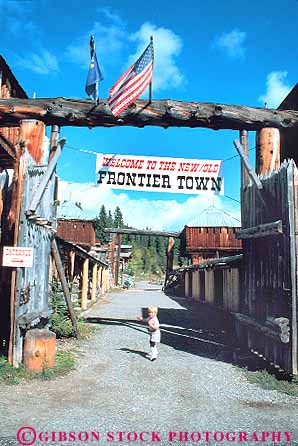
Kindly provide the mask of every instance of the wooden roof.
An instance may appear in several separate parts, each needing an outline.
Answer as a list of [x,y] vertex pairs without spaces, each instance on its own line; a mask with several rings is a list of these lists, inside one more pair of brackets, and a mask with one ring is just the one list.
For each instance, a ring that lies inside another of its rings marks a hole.
[[[281,160],[291,158],[293,158],[296,164],[298,164],[297,143],[298,135],[298,131],[296,128],[290,129],[285,128],[280,130],[281,142]],[[284,99],[281,103],[277,109],[280,110],[298,110],[298,82]]]
[[7,140],[4,136],[0,134],[0,167],[7,169],[12,169],[14,168],[15,158],[15,148],[13,144]]
[[290,92],[284,99],[281,103],[278,108],[278,110],[298,110],[298,83],[296,83],[296,84]]
[[0,71],[2,74],[2,83],[4,80],[4,83],[7,77],[12,88],[11,97],[23,98],[27,99],[28,97],[26,93],[19,83],[8,65],[3,57],[3,56],[0,55]]

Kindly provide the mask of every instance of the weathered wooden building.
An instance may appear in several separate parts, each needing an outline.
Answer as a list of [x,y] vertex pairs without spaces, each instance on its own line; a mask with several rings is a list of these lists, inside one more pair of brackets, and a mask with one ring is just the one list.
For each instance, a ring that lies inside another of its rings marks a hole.
[[[1,197],[0,201],[1,227],[1,246],[27,246],[36,242],[37,232],[35,226],[28,226],[25,212],[40,177],[45,171],[40,165],[44,156],[45,124],[35,120],[22,120],[17,122],[6,122],[0,128],[0,153]],[[2,265],[0,269],[0,287],[1,291],[0,314],[0,348],[6,351],[9,349],[10,362],[16,365],[22,360],[22,333],[25,327],[31,324],[31,320],[36,320],[49,315],[47,304],[40,295],[47,286],[47,279],[44,275],[46,263],[41,260],[41,252],[46,256],[45,239],[41,238],[35,256],[35,266],[41,262],[43,267],[38,269],[42,277],[40,281],[35,268],[15,268]],[[15,97],[20,98],[27,98],[26,94],[16,79],[3,57],[0,56],[0,86],[1,98]],[[49,217],[50,208],[48,205],[45,215]],[[48,191],[53,192],[53,188],[49,184]]]
[[88,250],[96,245],[96,239],[94,223],[94,219],[89,218],[78,203],[73,203],[70,201],[65,201],[58,207],[57,222],[57,236],[65,240],[74,244],[86,247]]
[[[20,134],[20,126],[6,126],[0,128],[0,213],[1,229],[0,227],[1,240],[0,245],[8,244],[12,245],[14,237],[13,228],[15,209],[16,203],[12,203],[11,198],[12,180],[14,181],[16,190],[17,183],[18,159],[20,155],[17,145]],[[12,270],[8,268],[0,267],[0,292],[1,296],[0,303],[0,349],[7,350],[9,342],[10,332],[10,295]],[[16,79],[6,62],[4,58],[0,55],[0,97],[5,98],[14,97],[27,98],[27,95]]]
[[98,252],[96,245],[96,237],[94,224],[94,220],[89,218],[78,203],[73,203],[68,200],[58,206],[57,219],[57,239],[60,252],[66,275],[70,283],[76,280],[80,291],[80,303],[83,310],[87,309],[88,305],[94,303],[98,297],[103,294],[109,289],[110,285],[108,266],[108,258],[103,258],[102,253]]
[[242,246],[241,241],[236,238],[236,233],[240,228],[240,221],[221,209],[216,208],[213,204],[207,208],[197,217],[197,225],[185,226],[181,232],[180,237],[180,255],[191,260],[191,264],[198,264],[206,260],[223,257],[236,255],[242,253]]
[[[234,143],[242,160],[241,185],[241,228],[236,229],[234,238],[242,241],[243,255],[208,261],[176,271],[170,278],[170,285],[177,292],[194,299],[198,299],[207,303],[218,306],[234,315],[236,326],[238,342],[276,367],[296,375],[298,371],[297,298],[298,257],[297,244],[298,210],[298,171],[296,165],[298,158],[296,147],[298,131],[294,129],[263,128],[256,133],[256,174],[248,161],[247,132],[242,131],[240,135],[241,145]],[[279,108],[298,110],[298,89],[297,84]],[[226,293],[225,282],[230,284],[230,291]],[[294,159],[280,161],[290,157]]]

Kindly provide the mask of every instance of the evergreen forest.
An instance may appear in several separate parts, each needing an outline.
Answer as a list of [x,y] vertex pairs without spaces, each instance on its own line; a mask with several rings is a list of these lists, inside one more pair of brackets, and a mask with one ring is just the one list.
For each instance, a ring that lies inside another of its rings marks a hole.
[[[132,257],[129,262],[127,273],[138,279],[142,278],[152,280],[163,280],[166,269],[166,254],[168,242],[168,238],[160,236],[128,235],[123,233],[122,238],[122,245],[132,245]],[[104,228],[132,228],[126,225],[123,220],[123,216],[120,208],[118,205],[113,212],[102,205],[95,221],[96,238],[104,244],[109,243],[111,236],[104,232]],[[179,252],[178,241],[176,241],[175,258],[177,259]],[[149,231],[150,228],[143,228]]]

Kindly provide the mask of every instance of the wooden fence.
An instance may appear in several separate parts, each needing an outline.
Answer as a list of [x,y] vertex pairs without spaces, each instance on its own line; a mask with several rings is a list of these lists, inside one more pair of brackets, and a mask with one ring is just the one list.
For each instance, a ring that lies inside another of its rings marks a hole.
[[260,178],[262,187],[252,184],[242,190],[241,194],[242,210],[242,229],[237,236],[243,240],[243,282],[241,288],[240,311],[235,315],[238,337],[242,344],[269,361],[277,367],[297,375],[297,236],[298,176],[297,169],[293,161],[287,161],[282,164],[279,170]]
[[228,312],[239,312],[240,306],[240,300],[241,266],[242,254],[234,256],[209,260],[198,265],[194,265],[176,270],[169,276],[165,286],[165,291],[170,294],[192,298],[197,301],[206,303]]
[[298,171],[293,161],[284,161],[279,170],[260,178],[261,187],[252,183],[241,191],[242,213],[242,228],[236,235],[243,243],[243,256],[233,256],[238,260],[233,263],[233,257],[213,260],[177,270],[170,275],[164,288],[167,292],[200,300],[232,313],[235,318],[236,332],[239,344],[267,360],[278,369],[297,375],[297,333],[298,229]]

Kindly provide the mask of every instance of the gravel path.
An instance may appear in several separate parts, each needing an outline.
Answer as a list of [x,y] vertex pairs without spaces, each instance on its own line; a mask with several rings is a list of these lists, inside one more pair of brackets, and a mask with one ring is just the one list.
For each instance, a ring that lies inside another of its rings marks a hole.
[[[39,432],[76,432],[76,438],[67,436],[67,442],[59,441],[58,437],[47,440],[43,433],[42,442],[33,444],[52,445],[92,446],[121,445],[175,445],[206,444],[206,431],[210,432],[210,445],[267,444],[298,444],[298,400],[272,391],[266,391],[248,383],[241,371],[228,363],[214,360],[198,353],[197,341],[192,340],[192,334],[197,335],[203,334],[199,327],[193,328],[191,312],[186,310],[185,306],[165,296],[162,292],[141,282],[136,289],[108,294],[105,300],[89,311],[87,315],[95,321],[102,317],[102,327],[91,340],[84,342],[82,348],[83,353],[75,370],[65,377],[50,381],[0,387],[0,446],[16,446],[16,431],[22,426],[32,426]],[[143,356],[148,349],[148,334],[144,326],[132,320],[149,304],[160,306],[160,319],[163,324],[164,332],[158,360],[152,363]],[[91,431],[101,433],[100,442],[91,437]],[[236,432],[235,437],[221,438],[229,432]],[[281,432],[281,437],[272,438],[272,432]],[[291,441],[287,441],[286,432],[293,432]],[[122,440],[116,432],[125,432]],[[150,432],[139,439],[142,431]],[[247,432],[247,438],[238,432]],[[29,439],[31,435],[27,434],[23,439]],[[199,431],[203,437],[199,442]],[[171,434],[174,441],[168,441]],[[179,432],[184,432],[181,438]]]

